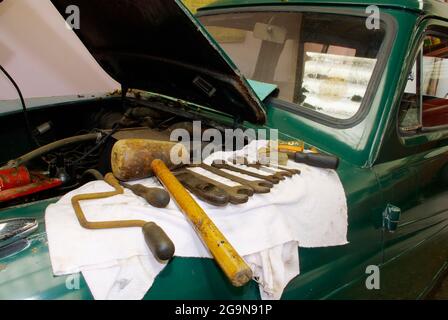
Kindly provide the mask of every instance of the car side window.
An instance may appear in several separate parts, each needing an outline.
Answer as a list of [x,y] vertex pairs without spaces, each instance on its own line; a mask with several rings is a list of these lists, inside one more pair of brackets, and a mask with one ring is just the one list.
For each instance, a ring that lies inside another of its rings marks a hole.
[[420,49],[414,66],[409,74],[408,82],[404,93],[401,102],[399,114],[399,126],[401,131],[405,133],[413,132],[423,129],[437,129],[440,127],[448,126],[448,36],[434,35],[427,35]]

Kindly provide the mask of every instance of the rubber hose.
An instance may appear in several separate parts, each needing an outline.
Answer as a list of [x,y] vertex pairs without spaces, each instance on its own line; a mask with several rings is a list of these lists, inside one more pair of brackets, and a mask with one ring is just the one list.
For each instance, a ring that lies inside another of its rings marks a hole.
[[87,178],[88,176],[92,177],[96,180],[104,180],[104,177],[98,170],[94,169],[89,169],[85,171],[84,172],[82,175],[81,180],[83,180]]
[[0,169],[5,169],[17,167],[26,163],[36,158],[48,153],[52,151],[71,144],[89,141],[97,140],[101,135],[100,133],[92,133],[90,134],[80,135],[56,141],[47,145],[43,146],[28,153],[16,159],[10,161],[4,166]]

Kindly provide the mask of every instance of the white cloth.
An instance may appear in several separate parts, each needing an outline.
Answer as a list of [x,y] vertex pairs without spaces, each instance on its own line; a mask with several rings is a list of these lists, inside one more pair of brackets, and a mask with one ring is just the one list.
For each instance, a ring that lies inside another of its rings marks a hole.
[[[343,245],[347,243],[347,208],[344,190],[336,172],[297,164],[290,161],[287,166],[300,169],[303,173],[287,179],[274,187],[270,193],[251,197],[248,203],[240,205],[229,205],[221,209],[197,200],[229,241],[250,265],[254,272],[254,277],[260,285],[260,294],[263,299],[279,299],[288,282],[300,273],[298,247],[314,248]],[[55,276],[82,272],[95,299],[141,299],[149,289],[164,265],[157,261],[146,246],[141,230],[137,228],[102,230],[86,230],[79,225],[70,201],[74,195],[108,191],[113,189],[103,181],[95,181],[67,194],[56,203],[47,207],[45,219],[52,265]],[[83,210],[89,221],[137,219],[156,222],[170,236],[176,247],[176,256],[185,257],[212,258],[209,253],[173,200],[166,209],[153,208],[127,189],[125,194],[106,199],[81,202]],[[263,142],[253,142],[237,154],[255,154]],[[205,161],[209,163],[214,159],[227,159],[235,153],[217,152]],[[156,180],[152,178],[137,182],[149,186],[158,186]],[[231,181],[206,173],[211,177],[231,185]],[[200,168],[193,170],[204,173]]]

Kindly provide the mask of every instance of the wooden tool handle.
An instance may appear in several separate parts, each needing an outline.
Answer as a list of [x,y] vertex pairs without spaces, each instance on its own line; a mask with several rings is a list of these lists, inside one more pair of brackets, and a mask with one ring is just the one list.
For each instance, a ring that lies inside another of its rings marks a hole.
[[252,278],[252,272],[250,268],[247,264],[228,241],[209,217],[166,166],[162,160],[154,160],[151,164],[152,170],[171,195],[182,211],[189,219],[192,223],[197,233],[210,251],[217,263],[234,286],[239,287],[248,283]]
[[132,191],[136,195],[145,199],[147,203],[157,208],[166,208],[170,201],[170,197],[168,193],[164,189],[160,188],[149,188],[144,186],[140,184],[134,185],[130,185],[122,182],[122,186]]
[[338,169],[340,160],[337,157],[328,155],[309,153],[295,153],[293,156],[293,160],[298,163],[302,163],[319,168],[327,169],[336,170]]

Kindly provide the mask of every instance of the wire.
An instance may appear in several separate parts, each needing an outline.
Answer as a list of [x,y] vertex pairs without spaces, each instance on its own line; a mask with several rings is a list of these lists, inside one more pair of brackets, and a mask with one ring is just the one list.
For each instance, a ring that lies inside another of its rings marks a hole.
[[19,87],[15,81],[12,77],[4,68],[0,63],[0,69],[5,75],[11,83],[15,88],[19,96],[22,105],[24,120],[25,120],[25,124],[28,136],[32,145],[34,144],[38,147],[40,147],[39,143],[33,134],[28,116],[28,112],[26,106],[24,98],[21,91]]
[[97,143],[94,147],[87,152],[80,158],[74,161],[73,164],[73,165],[77,165],[88,157],[90,156],[96,151],[113,135],[118,131],[120,127],[119,125],[115,125],[111,132],[106,135],[99,141]]

